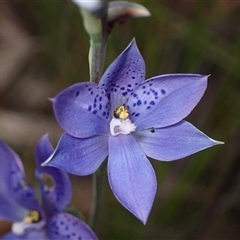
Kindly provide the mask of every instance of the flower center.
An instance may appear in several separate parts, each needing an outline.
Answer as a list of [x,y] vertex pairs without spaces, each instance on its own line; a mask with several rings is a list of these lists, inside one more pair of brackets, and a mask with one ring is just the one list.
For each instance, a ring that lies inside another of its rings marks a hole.
[[128,134],[134,131],[135,131],[136,127],[131,121],[129,118],[130,113],[128,108],[124,105],[121,105],[115,109],[113,113],[113,117],[110,123],[110,131],[113,136],[115,136],[119,134]]
[[13,223],[12,228],[12,232],[17,235],[23,235],[26,229],[33,229],[38,230],[42,229],[45,224],[45,221],[43,221],[40,212],[37,210],[30,210],[27,216],[21,222],[17,222]]
[[129,109],[124,105],[122,105],[118,107],[114,110],[114,117],[118,119],[122,119],[123,120],[128,118],[129,116]]
[[37,222],[41,221],[41,217],[40,213],[36,210],[30,210],[29,214],[25,217],[23,221],[25,221],[27,223],[37,223]]

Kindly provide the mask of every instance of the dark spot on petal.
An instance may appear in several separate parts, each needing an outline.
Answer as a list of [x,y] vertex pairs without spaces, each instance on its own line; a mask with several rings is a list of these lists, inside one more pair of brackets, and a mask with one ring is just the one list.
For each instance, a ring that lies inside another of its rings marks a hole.
[[164,94],[166,94],[166,91],[163,89],[161,89],[161,93]]
[[138,100],[137,103],[138,106],[142,104],[141,100]]
[[150,101],[150,105],[155,105],[155,102],[154,101]]
[[79,91],[76,92],[76,97],[79,96]]

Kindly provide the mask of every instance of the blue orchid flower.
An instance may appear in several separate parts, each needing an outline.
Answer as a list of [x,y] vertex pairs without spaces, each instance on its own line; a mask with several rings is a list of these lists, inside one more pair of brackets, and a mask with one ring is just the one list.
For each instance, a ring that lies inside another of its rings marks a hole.
[[157,184],[155,173],[151,164],[146,156],[163,161],[170,161],[180,159],[204,149],[221,143],[210,138],[189,123],[183,120],[193,109],[201,99],[206,89],[208,76],[193,74],[172,74],[158,76],[145,80],[145,64],[134,40],[111,65],[110,65],[100,80],[99,84],[86,82],[73,85],[59,93],[52,101],[56,119],[65,132],[61,138],[55,151],[44,164],[57,167],[75,175],[86,175],[94,173],[108,156],[107,174],[111,188],[118,201],[145,224],[152,206],[156,192]]
[[89,227],[85,223],[74,216],[63,212],[71,200],[72,194],[71,183],[67,173],[52,167],[41,167],[42,162],[52,154],[53,148],[48,139],[47,134],[40,139],[36,149],[36,163],[37,161],[36,177],[40,180],[41,184],[42,202],[40,206],[37,200],[36,200],[33,189],[26,181],[23,165],[18,155],[2,141],[0,141],[0,162],[1,166],[0,171],[0,219],[6,219],[13,222],[12,231],[3,236],[1,240],[28,240],[39,239],[43,240],[62,239],[80,240],[87,239],[98,239]]

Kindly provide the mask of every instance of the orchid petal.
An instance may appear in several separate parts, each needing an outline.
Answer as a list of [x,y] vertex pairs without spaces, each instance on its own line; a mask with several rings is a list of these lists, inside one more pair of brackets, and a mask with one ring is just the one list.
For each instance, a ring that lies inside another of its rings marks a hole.
[[222,142],[216,141],[210,138],[196,128],[191,124],[185,121],[181,121],[180,123],[164,128],[159,128],[146,130],[133,133],[140,146],[146,155],[152,158],[163,161],[170,161],[180,159],[215,145],[222,144]]
[[2,240],[22,240],[26,239],[25,236],[23,236],[17,235],[11,232],[6,233],[5,235],[1,236],[0,240],[1,239]]
[[130,135],[119,135],[116,137],[111,136],[109,139],[109,149],[108,172],[109,183],[114,194],[121,204],[131,212],[145,224],[152,206],[153,202],[156,192],[156,178],[155,173],[149,161],[144,154],[140,147],[137,143],[133,136],[129,134]]
[[[0,171],[0,192],[7,191],[11,188],[11,161],[12,160],[15,161],[15,154],[13,154],[13,152],[4,142],[0,140],[0,162],[1,166]],[[18,159],[17,157],[16,159]],[[8,159],[12,159],[10,160]]]
[[169,126],[179,122],[189,114],[201,99],[206,89],[208,76],[205,76],[193,74],[172,74],[170,75],[162,75],[148,80],[137,88],[132,94],[127,105],[131,113],[131,119],[138,128],[138,130],[141,130],[152,127],[157,128]]
[[109,101],[107,97],[104,89],[98,86],[94,83],[80,83],[72,86],[59,93],[56,97],[52,99],[55,115],[59,124],[66,132],[74,137],[82,138],[100,134],[108,134],[109,132],[108,121],[109,123]]
[[22,221],[24,217],[28,215],[29,210],[25,208],[20,205],[6,193],[1,191],[0,194],[0,219],[3,219],[11,221]]
[[5,235],[1,236],[0,240],[1,239],[2,240],[22,240],[24,239],[20,236],[16,235],[13,233],[11,232],[6,233]]
[[72,174],[78,175],[82,176],[91,174],[95,172],[107,156],[108,154],[108,149],[107,142],[108,136],[94,136],[89,138],[81,139],[75,138],[65,133],[61,138],[56,149],[46,162],[43,163],[44,166],[53,166],[64,170]]
[[[13,211],[12,214],[18,215],[18,221],[20,216],[24,216],[28,213],[28,209],[35,209],[39,207],[39,206],[34,196],[34,192],[32,187],[28,184],[27,184],[25,175],[22,163],[18,155],[11,149],[2,141],[0,141],[0,161],[1,165],[0,174],[0,185],[1,197],[0,195],[1,201],[1,207],[3,212],[8,210]],[[16,208],[19,208],[19,214],[18,212]],[[6,209],[3,209],[5,205]],[[9,218],[11,218],[10,215],[9,213]],[[16,211],[16,213],[13,212]]]
[[51,218],[49,220],[47,224],[47,232],[50,239],[73,240],[79,240],[77,239],[86,240],[92,240],[97,239],[97,238],[93,231],[84,222],[72,215],[65,213],[60,213],[56,215],[55,215]]
[[137,47],[135,40],[133,40],[129,45],[115,60],[107,69],[100,80],[99,85],[105,88],[108,94],[110,93],[110,97],[112,106],[112,110],[119,106],[125,103],[127,98],[129,97],[131,92],[140,84],[144,81],[145,77],[145,64],[143,59]]
[[37,166],[36,173],[36,177],[41,181],[42,203],[43,208],[48,215],[53,215],[59,212],[64,211],[67,206],[70,202],[72,197],[72,192],[71,183],[68,175],[65,171],[52,167],[42,167],[41,165],[53,152],[53,148],[49,140],[47,135],[44,135],[40,140],[36,148],[36,153],[35,151]]
[[28,229],[23,235],[19,235],[15,234],[12,232],[10,232],[6,234],[2,237],[0,239],[3,240],[41,240],[50,240],[46,235],[44,230],[42,231],[38,231],[30,229]]

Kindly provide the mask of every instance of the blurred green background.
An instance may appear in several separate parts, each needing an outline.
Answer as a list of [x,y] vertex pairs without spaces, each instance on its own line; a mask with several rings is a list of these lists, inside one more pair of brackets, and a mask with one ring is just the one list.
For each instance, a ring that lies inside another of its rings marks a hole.
[[[125,239],[129,240],[142,239],[197,239],[201,240],[216,239],[223,239],[227,240],[240,239],[240,1],[229,0],[209,1],[185,1],[181,0],[171,1],[150,0],[146,1],[137,1],[149,9],[152,15],[150,18],[138,19],[114,28],[108,41],[105,69],[135,36],[139,48],[146,62],[147,77],[168,73],[188,73],[211,74],[207,91],[200,103],[186,119],[213,138],[225,142],[225,145],[217,146],[181,160],[167,163],[151,160],[158,178],[158,192],[148,221],[145,227],[117,202],[112,193],[106,180],[103,205],[96,233],[100,240],[109,239]],[[40,137],[47,132],[54,146],[62,132],[55,120],[49,98],[55,96],[58,92],[71,84],[81,81],[88,81],[88,53],[89,41],[82,25],[82,19],[77,7],[69,1],[0,1],[0,138],[9,144],[23,159],[29,182],[38,186],[38,182],[34,178],[34,149]],[[74,192],[73,204],[79,208],[87,219],[91,208],[91,177],[80,177],[72,176]],[[0,222],[1,233],[7,230],[4,224]]]

